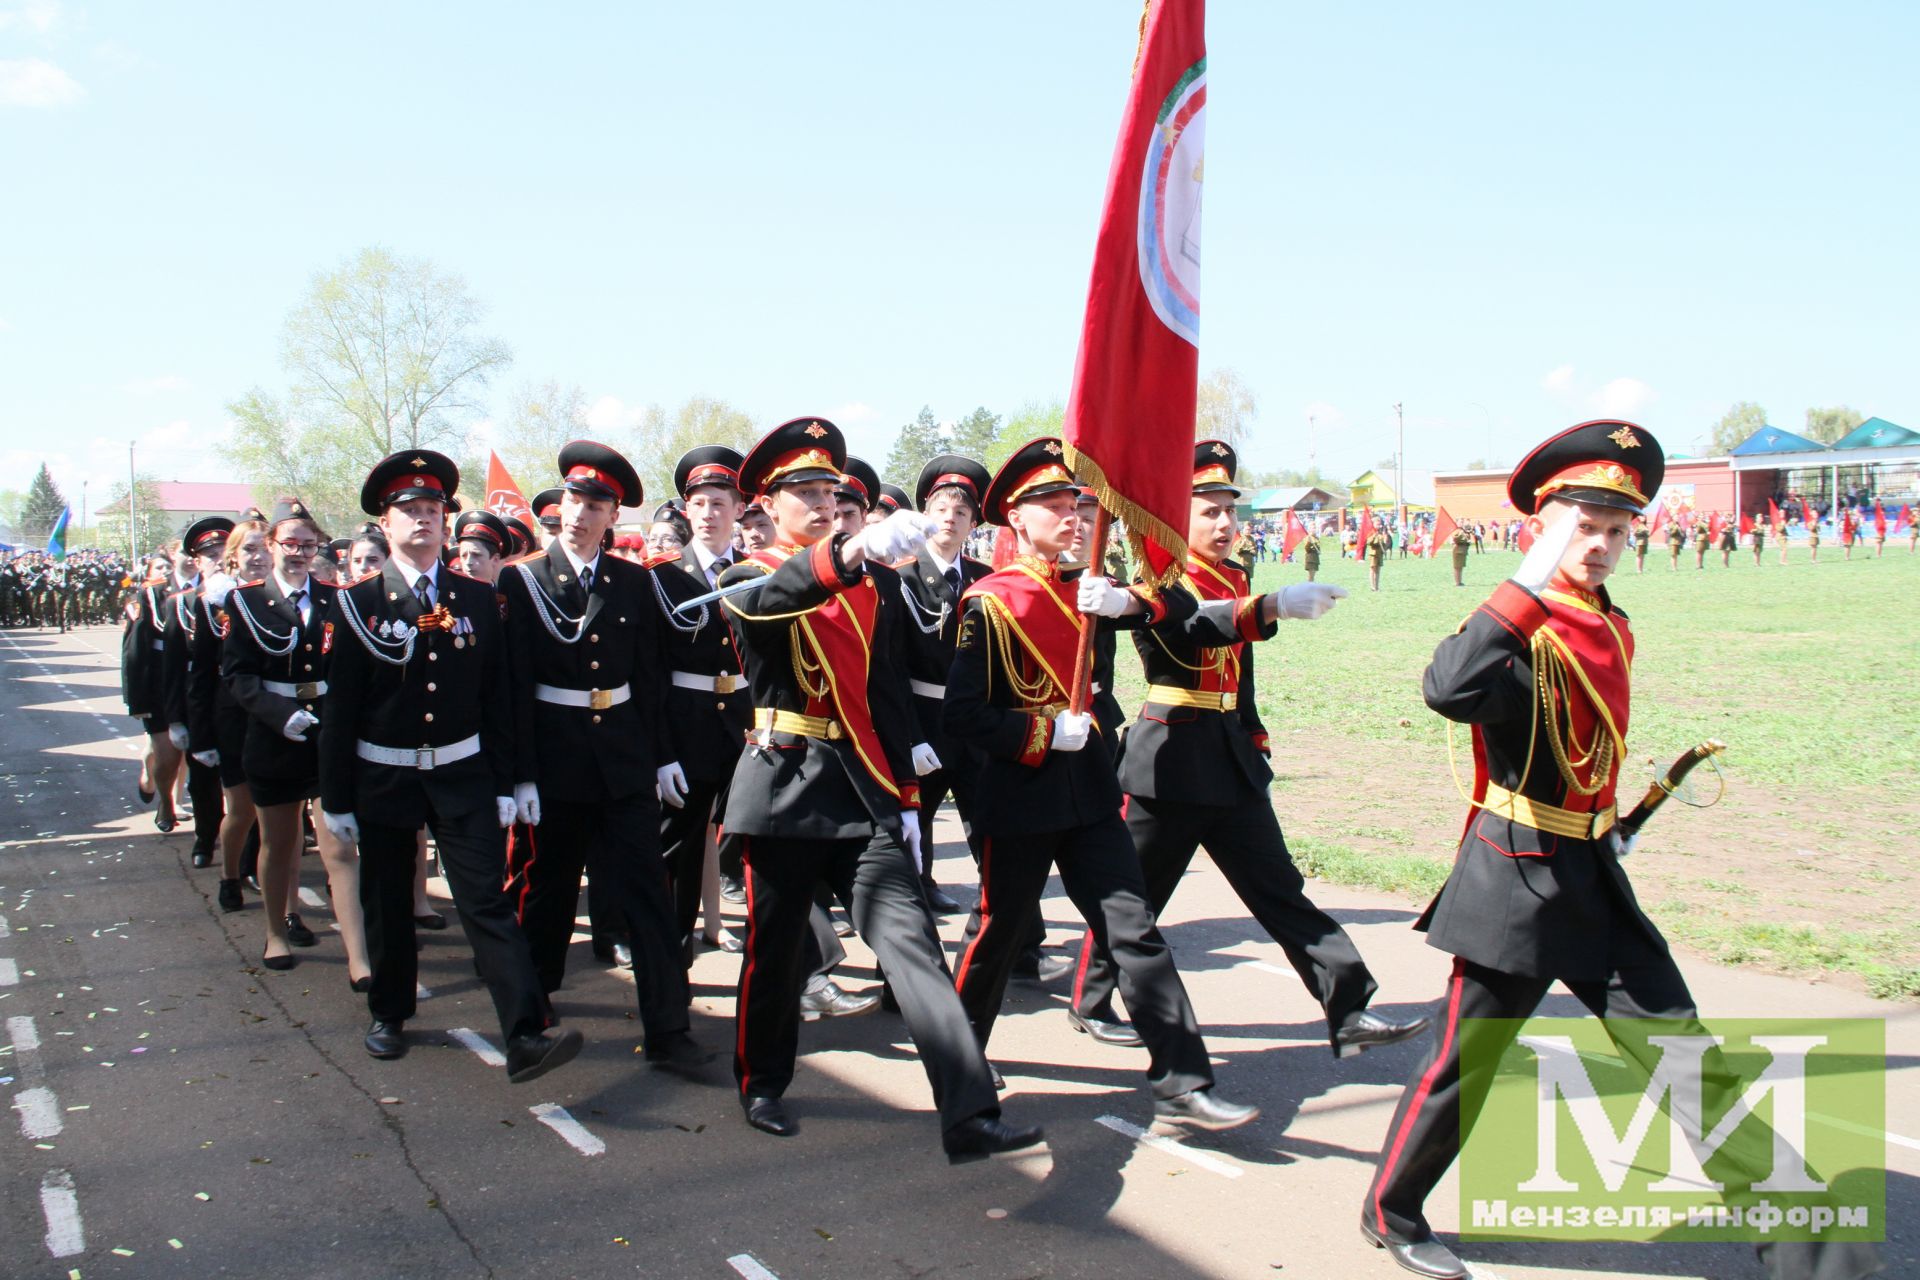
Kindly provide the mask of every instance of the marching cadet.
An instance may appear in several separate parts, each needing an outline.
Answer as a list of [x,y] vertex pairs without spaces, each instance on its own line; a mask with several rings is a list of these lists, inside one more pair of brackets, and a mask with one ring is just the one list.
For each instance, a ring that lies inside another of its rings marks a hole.
[[[262,965],[277,971],[295,967],[291,947],[314,947],[319,939],[294,910],[307,801],[319,792],[319,752],[312,730],[323,721],[328,704],[326,623],[338,589],[311,578],[310,565],[325,557],[325,537],[302,502],[282,498],[267,521],[271,568],[264,578],[232,587],[227,599],[228,631],[221,648],[221,675],[233,699],[247,715],[241,762],[261,835],[260,878],[267,926]],[[329,877],[333,908],[347,952],[350,987],[359,993],[370,989],[371,977],[359,897],[358,866],[353,845],[323,823],[314,833]]]
[[1309,529],[1301,544],[1303,555],[1303,563],[1308,583],[1315,581],[1321,562],[1321,542],[1317,531]]
[[[1491,1067],[1462,1079],[1462,1037],[1475,1040],[1473,1061],[1493,1064],[1556,980],[1601,1019],[1679,1019],[1675,1032],[1700,1034],[1695,1003],[1662,935],[1640,908],[1620,861],[1630,847],[1617,830],[1616,784],[1626,749],[1633,636],[1603,586],[1626,547],[1632,514],[1643,509],[1665,475],[1662,447],[1643,427],[1603,419],[1571,427],[1538,446],[1513,470],[1508,497],[1536,538],[1514,575],[1438,647],[1423,680],[1424,698],[1440,716],[1472,726],[1475,766],[1471,813],[1448,881],[1415,926],[1455,959],[1432,1048],[1412,1076],[1393,1116],[1361,1218],[1361,1234],[1406,1269],[1437,1280],[1463,1280],[1469,1269],[1430,1231],[1423,1202],[1455,1158],[1492,1081]],[[1777,1244],[1767,1261],[1777,1274],[1831,1280],[1873,1273],[1871,1246]],[[1771,1169],[1771,1136],[1745,1127],[1725,1148],[1759,1156],[1743,1167]],[[1615,1045],[1650,1069],[1648,1042],[1622,1034]]]
[[[1196,446],[1184,589],[1202,605],[1185,619],[1131,632],[1148,680],[1145,704],[1128,734],[1118,767],[1126,827],[1137,851],[1155,918],[1163,912],[1198,848],[1205,847],[1250,912],[1282,947],[1327,1016],[1330,1047],[1341,1058],[1419,1034],[1427,1020],[1393,1023],[1366,1008],[1378,987],[1344,929],[1309,900],[1272,808],[1268,737],[1258,713],[1251,642],[1273,638],[1282,619],[1317,620],[1349,593],[1339,585],[1298,583],[1266,595],[1252,596],[1247,571],[1230,556],[1234,540],[1237,456],[1225,442],[1207,439]],[[1104,1042],[1125,1044],[1113,1015],[1114,964],[1088,933],[1082,944],[1069,1020]],[[1463,560],[1472,536],[1457,528],[1454,555]]]
[[165,636],[171,595],[186,588],[187,582],[173,574],[171,550],[164,548],[150,559],[149,573],[128,602],[122,640],[122,695],[129,715],[140,719],[148,740],[136,789],[143,805],[159,800],[154,819],[155,829],[168,834],[177,826],[174,802],[182,756],[171,740],[166,704],[164,664]]
[[1817,519],[1807,523],[1808,538],[1810,553],[1810,563],[1817,564],[1821,537],[1821,528],[1820,523]]
[[560,529],[560,504],[563,494],[563,487],[553,487],[541,491],[534,496],[529,505],[540,531],[536,537],[536,549],[558,534]]
[[513,539],[506,521],[488,510],[461,513],[454,522],[455,567],[466,576],[489,585],[498,586],[502,566],[513,552]]
[[228,534],[219,571],[204,582],[189,668],[187,704],[190,753],[204,765],[217,769],[222,789],[223,816],[219,834],[222,868],[216,899],[223,912],[238,912],[244,906],[240,885],[248,844],[258,858],[258,827],[243,762],[248,717],[221,675],[223,644],[232,621],[226,605],[239,580],[259,581],[272,569],[267,517],[250,509]]
[[514,690],[515,802],[518,821],[537,829],[521,918],[543,991],[550,994],[561,985],[585,867],[600,914],[630,945],[646,1061],[659,1068],[688,1073],[712,1059],[689,1036],[687,981],[660,847],[659,766],[668,747],[662,709],[659,607],[650,575],[639,565],[601,552],[622,505],[638,506],[644,496],[638,475],[622,454],[602,444],[578,439],[559,450],[561,532],[546,549],[516,563],[503,582],[505,629]]
[[[752,722],[752,706],[733,639],[719,602],[705,604],[682,616],[673,606],[713,589],[735,560],[731,540],[745,502],[739,491],[740,453],[724,445],[703,445],[687,452],[675,464],[674,485],[683,501],[691,538],[682,553],[648,562],[661,620],[660,659],[668,674],[663,706],[667,730],[665,756],[657,771],[661,803],[660,841],[673,888],[675,928],[685,962],[691,964],[694,932],[710,867],[717,869],[715,825],[724,813],[726,790]],[[706,941],[736,953],[742,946],[720,923],[718,901],[706,902]]]
[[1466,528],[1456,527],[1450,537],[1450,550],[1454,582],[1457,587],[1464,587],[1463,575],[1467,562],[1469,548],[1473,541],[1473,536]]
[[1670,572],[1678,572],[1681,554],[1686,538],[1685,528],[1680,519],[1674,516],[1667,523],[1665,536],[1670,556]]
[[[926,462],[916,480],[913,506],[933,521],[927,542],[911,563],[898,565],[906,603],[907,672],[919,723],[940,766],[921,776],[921,823],[929,848],[922,880],[931,906],[939,913],[959,911],[961,905],[936,885],[930,853],[933,824],[943,799],[951,795],[966,831],[972,833],[972,784],[978,767],[970,749],[949,739],[941,725],[947,680],[958,635],[961,593],[992,571],[990,566],[963,553],[968,538],[980,520],[980,502],[991,479],[983,464],[958,455],[942,454]],[[977,861],[977,844],[968,836]]]
[[1380,581],[1383,562],[1391,547],[1392,539],[1385,529],[1376,527],[1370,536],[1364,549],[1369,569],[1370,590],[1377,592],[1380,588]]
[[1651,540],[1651,530],[1646,517],[1637,517],[1633,526],[1632,540],[1636,563],[1636,573],[1644,574],[1644,567]]
[[1759,519],[1755,517],[1751,533],[1751,548],[1756,568],[1761,564],[1762,551],[1766,534],[1766,527]]
[[954,980],[983,1047],[989,1039],[1015,955],[1023,945],[1051,869],[1057,865],[1067,893],[1089,924],[1092,938],[1118,963],[1120,988],[1150,1057],[1149,1074],[1156,1120],[1211,1129],[1233,1128],[1256,1119],[1259,1109],[1229,1102],[1217,1095],[1208,1054],[1171,953],[1155,923],[1139,861],[1123,819],[1108,724],[1069,709],[1082,614],[1099,615],[1101,630],[1164,621],[1174,600],[1190,613],[1195,602],[1181,591],[1149,599],[1086,570],[1062,570],[1060,558],[1076,536],[1078,487],[1062,462],[1062,441],[1044,436],[1019,448],[997,473],[983,498],[987,520],[1012,527],[1019,542],[1016,560],[963,593],[963,619],[944,710],[947,734],[984,752],[975,808],[982,844],[980,928],[963,952]]
[[364,1047],[377,1059],[405,1054],[404,1024],[416,1010],[417,970],[413,914],[413,874],[420,826],[430,828],[464,928],[499,1018],[511,1082],[534,1079],[576,1056],[583,1042],[578,1030],[546,1031],[546,1000],[528,947],[504,890],[504,829],[515,820],[513,696],[498,607],[493,590],[440,565],[448,504],[460,477],[451,459],[429,450],[410,450],[387,457],[372,469],[361,491],[362,507],[380,520],[391,554],[381,571],[338,590],[322,643],[330,651],[328,715],[319,728],[323,823],[343,840],[358,842],[373,981],[368,999],[372,1020]]
[[191,865],[197,868],[210,866],[224,813],[219,772],[189,755],[190,742],[188,701],[191,660],[201,612],[200,596],[204,579],[219,572],[227,537],[235,522],[225,517],[206,517],[191,524],[183,536],[182,548],[191,558],[194,573],[188,585],[168,596],[160,662],[164,710],[170,744],[186,761],[188,794],[192,801],[195,836],[191,852]]
[[1696,570],[1703,570],[1705,557],[1710,547],[1712,528],[1709,518],[1703,514],[1696,513],[1691,533],[1696,555]]
[[1738,531],[1738,523],[1733,512],[1725,513],[1718,546],[1723,558],[1723,567],[1730,568],[1730,559],[1732,551],[1737,547]]
[[889,483],[881,483],[876,497],[865,523],[877,523],[899,510],[904,509],[912,510],[916,508],[910,497],[902,487]]
[[743,838],[750,926],[737,996],[736,1080],[748,1124],[783,1138],[798,1131],[781,1102],[794,1071],[803,967],[799,962],[816,884],[823,880],[853,905],[855,924],[884,967],[934,1091],[949,1159],[957,1161],[1033,1146],[1042,1132],[1003,1123],[990,1069],[952,985],[918,882],[922,840],[904,685],[875,667],[890,640],[874,631],[887,618],[867,566],[916,554],[926,539],[926,518],[907,510],[852,535],[832,532],[835,492],[847,461],[840,431],[824,419],[800,417],[771,430],[741,463],[740,484],[770,516],[778,541],[723,574],[721,586],[757,585],[726,600],[753,693],[755,730],[728,789],[726,827]]

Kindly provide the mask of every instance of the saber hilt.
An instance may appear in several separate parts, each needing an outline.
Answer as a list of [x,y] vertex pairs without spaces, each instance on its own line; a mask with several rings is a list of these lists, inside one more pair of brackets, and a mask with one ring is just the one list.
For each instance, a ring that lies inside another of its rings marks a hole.
[[1699,765],[1725,749],[1726,744],[1720,740],[1708,739],[1684,753],[1677,759],[1664,777],[1653,782],[1637,806],[1618,823],[1624,839],[1636,835],[1646,822],[1679,788],[1690,772]]
[[673,612],[680,614],[687,614],[705,604],[732,596],[764,584],[768,580],[764,576],[734,583],[708,592],[679,603],[673,607]]

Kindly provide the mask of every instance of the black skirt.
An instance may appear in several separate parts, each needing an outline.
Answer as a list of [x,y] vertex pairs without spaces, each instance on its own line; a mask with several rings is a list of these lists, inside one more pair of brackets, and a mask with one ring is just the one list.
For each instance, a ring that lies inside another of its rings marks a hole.
[[318,777],[290,779],[250,777],[246,780],[255,807],[281,805],[317,798],[319,791]]
[[166,737],[169,727],[165,716],[143,716],[141,720],[144,731],[150,736]]
[[213,716],[221,784],[223,788],[234,789],[246,785],[247,779],[243,765],[243,758],[247,724],[247,713],[236,704],[224,701],[216,703]]

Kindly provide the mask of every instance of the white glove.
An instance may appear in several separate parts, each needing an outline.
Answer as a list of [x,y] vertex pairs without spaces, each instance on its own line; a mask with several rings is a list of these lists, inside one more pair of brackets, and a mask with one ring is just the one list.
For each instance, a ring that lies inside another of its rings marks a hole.
[[1350,592],[1334,583],[1304,582],[1289,585],[1273,594],[1276,602],[1276,618],[1281,619],[1316,620],[1331,610],[1338,600],[1347,598]]
[[1062,712],[1054,718],[1050,749],[1058,751],[1080,751],[1086,744],[1091,732],[1092,718],[1091,713],[1080,713]]
[[1554,523],[1545,528],[1535,540],[1510,579],[1520,586],[1535,594],[1550,582],[1577,530],[1582,514],[1577,506],[1569,506]]
[[516,820],[518,809],[515,799],[511,796],[496,796],[496,802],[498,822],[501,828],[510,828]]
[[530,826],[537,826],[541,819],[540,800],[536,784],[530,782],[516,784],[513,795],[517,820]]
[[360,831],[355,814],[336,814],[322,810],[322,819],[328,830],[340,840],[357,844],[360,838]]
[[900,815],[904,841],[907,849],[912,856],[917,874],[924,874],[925,862],[918,811],[912,810],[903,810]]
[[1638,834],[1623,837],[1619,828],[1615,827],[1608,832],[1613,851],[1616,859],[1623,860],[1629,856],[1637,844]]
[[219,765],[219,753],[216,749],[199,752],[193,753],[191,758],[206,767],[213,768]]
[[292,713],[282,731],[283,735],[292,741],[305,743],[308,739],[304,736],[307,730],[319,724],[318,718],[303,709]]
[[189,737],[187,725],[182,724],[170,724],[167,733],[170,742],[178,750],[186,750],[189,744]]
[[1082,576],[1078,582],[1077,608],[1081,613],[1106,617],[1118,617],[1137,611],[1140,607],[1137,597],[1102,576],[1089,573]]
[[935,526],[930,517],[902,508],[877,524],[866,527],[861,535],[866,558],[890,562],[914,555],[923,547]]
[[216,573],[206,576],[203,580],[202,596],[216,608],[224,606],[231,592],[237,584],[237,579],[225,573]]
[[656,768],[656,792],[658,800],[669,807],[683,808],[689,791],[689,784],[680,762],[673,761]]
[[923,742],[912,745],[911,758],[913,767],[917,776],[924,776],[942,768],[942,763],[930,744]]

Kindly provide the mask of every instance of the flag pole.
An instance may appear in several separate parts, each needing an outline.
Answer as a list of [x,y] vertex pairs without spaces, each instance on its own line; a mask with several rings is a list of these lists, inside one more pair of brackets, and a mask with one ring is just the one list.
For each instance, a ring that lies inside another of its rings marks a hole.
[[[1098,616],[1082,615],[1074,667],[1069,694],[1069,710],[1075,714],[1085,713],[1090,705],[1094,642],[1097,634]],[[1089,539],[1086,573],[1101,573],[1111,521],[1111,514],[1104,505],[1098,508],[1093,531]]]

